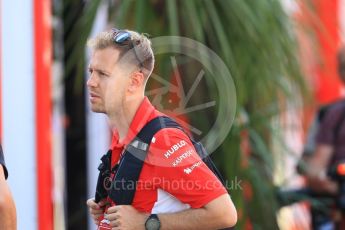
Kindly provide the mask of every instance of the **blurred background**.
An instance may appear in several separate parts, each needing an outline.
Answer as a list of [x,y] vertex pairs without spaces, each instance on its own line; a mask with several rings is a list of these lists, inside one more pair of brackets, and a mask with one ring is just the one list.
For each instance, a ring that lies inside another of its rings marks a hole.
[[[159,109],[189,123],[199,131],[193,133],[196,139],[205,139],[219,115],[219,106],[230,101],[229,107],[236,112],[234,119],[225,116],[223,125],[231,127],[220,146],[213,150],[212,157],[230,184],[228,188],[238,211],[239,219],[236,229],[311,229],[307,203],[301,202],[282,207],[277,195],[277,190],[297,188],[305,182],[296,172],[295,168],[303,150],[307,131],[317,107],[345,97],[345,90],[338,77],[336,55],[340,46],[345,40],[345,0],[109,0],[0,0],[0,133],[9,174],[8,180],[16,202],[18,217],[18,229],[95,229],[87,214],[86,199],[94,196],[99,159],[107,150],[112,135],[105,116],[90,113],[86,86],[89,51],[85,46],[87,39],[106,29],[114,27],[125,28],[148,34],[150,38],[165,36],[183,36],[202,43],[218,55],[230,72],[236,91],[231,88],[234,98],[223,98],[211,73],[205,71],[196,86],[195,80],[203,65],[185,55],[168,53],[156,56],[157,60],[154,72],[157,77],[149,81],[149,97]],[[188,95],[193,109],[176,114],[177,109],[181,109],[181,97],[194,87],[193,95]],[[166,82],[173,86],[155,96],[153,91]],[[214,101],[213,106],[196,107],[208,101]],[[212,142],[218,132],[213,132],[205,142]]]

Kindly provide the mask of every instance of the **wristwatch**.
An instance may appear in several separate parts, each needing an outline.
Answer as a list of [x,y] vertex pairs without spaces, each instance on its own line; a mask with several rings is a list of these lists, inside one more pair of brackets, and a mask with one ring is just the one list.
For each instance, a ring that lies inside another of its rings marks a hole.
[[151,214],[148,218],[145,223],[145,230],[160,230],[161,224],[159,219],[157,215],[158,214]]

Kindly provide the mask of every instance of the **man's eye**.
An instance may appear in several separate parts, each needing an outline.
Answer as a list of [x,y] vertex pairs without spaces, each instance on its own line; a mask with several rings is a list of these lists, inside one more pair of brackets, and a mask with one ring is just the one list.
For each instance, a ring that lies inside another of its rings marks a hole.
[[100,72],[100,76],[104,77],[108,76],[108,75],[102,72]]

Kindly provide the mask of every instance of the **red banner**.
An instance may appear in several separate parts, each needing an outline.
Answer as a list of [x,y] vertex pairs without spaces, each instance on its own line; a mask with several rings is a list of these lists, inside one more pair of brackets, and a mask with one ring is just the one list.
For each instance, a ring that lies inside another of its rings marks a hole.
[[36,137],[37,159],[37,185],[38,229],[41,230],[46,230],[53,229],[53,195],[52,190],[53,186],[52,179],[52,148],[51,141],[52,137],[51,122],[52,107],[51,102],[52,98],[51,91],[51,80],[52,52],[51,19],[52,21],[51,8],[51,4],[50,0],[34,0],[34,43],[36,87]]

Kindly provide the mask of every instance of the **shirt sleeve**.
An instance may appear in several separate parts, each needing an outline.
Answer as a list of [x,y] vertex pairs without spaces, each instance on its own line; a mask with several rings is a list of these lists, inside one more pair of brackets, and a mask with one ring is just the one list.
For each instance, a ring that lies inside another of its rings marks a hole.
[[4,171],[5,177],[6,180],[8,176],[8,172],[6,167],[5,164],[3,153],[1,145],[0,146],[0,167],[2,167]]
[[341,108],[337,107],[333,108],[330,108],[325,115],[325,116],[322,121],[317,132],[316,139],[316,143],[319,144],[334,145],[335,141],[335,131],[339,121],[341,117],[340,116],[342,115]]
[[184,203],[188,204],[193,208],[198,208],[202,207],[219,196],[227,193],[227,191],[219,180],[201,159],[195,150],[188,136],[181,130],[174,128],[167,128],[161,130],[154,136],[150,145],[148,163],[154,165],[154,172],[156,179],[155,181],[158,182],[157,187],[169,193]]

